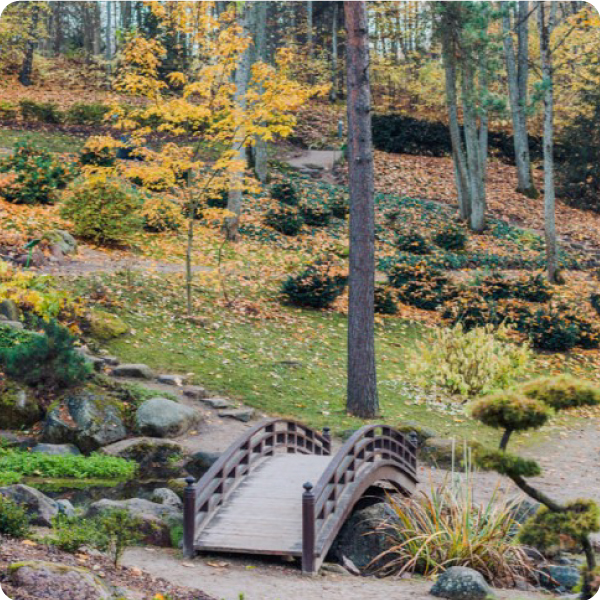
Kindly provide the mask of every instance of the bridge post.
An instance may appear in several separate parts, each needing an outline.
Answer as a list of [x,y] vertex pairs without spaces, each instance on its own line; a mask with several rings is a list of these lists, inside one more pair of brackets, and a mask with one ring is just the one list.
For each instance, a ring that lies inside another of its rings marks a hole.
[[331,454],[331,431],[330,427],[327,426],[323,428],[323,430],[322,434],[327,443],[327,454]]
[[184,492],[184,501],[183,512],[184,522],[183,551],[184,557],[188,559],[193,558],[194,554],[195,525],[196,513],[196,495],[195,480],[192,476],[185,479],[187,485]]
[[304,491],[302,498],[302,573],[308,575],[314,575],[316,571],[315,566],[316,532],[315,497],[312,483],[307,482],[303,485]]

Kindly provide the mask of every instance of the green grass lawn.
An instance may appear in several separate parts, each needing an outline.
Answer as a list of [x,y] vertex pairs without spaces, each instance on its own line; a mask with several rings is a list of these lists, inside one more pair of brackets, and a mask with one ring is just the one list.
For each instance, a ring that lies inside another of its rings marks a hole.
[[[212,391],[227,394],[271,415],[293,417],[315,427],[329,426],[337,433],[363,425],[364,421],[347,415],[345,408],[347,318],[341,314],[286,308],[274,319],[239,318],[233,311],[216,306],[216,298],[202,298],[204,309],[198,313],[208,321],[204,328],[176,317],[184,312],[184,292],[173,279],[165,280],[154,279],[150,282],[139,281],[139,287],[126,291],[113,280],[108,284],[117,290],[125,306],[134,308],[117,311],[132,326],[133,334],[110,343],[108,348],[124,362],[143,362],[162,372],[194,373],[194,380]],[[432,408],[406,383],[405,363],[423,333],[423,325],[398,319],[386,319],[377,329],[378,382],[382,420],[395,426],[411,419],[435,429],[443,436],[454,436],[491,442],[498,439],[495,432],[454,411],[446,412]]]
[[78,151],[85,144],[85,139],[62,133],[54,132],[34,131],[0,128],[0,148],[12,149],[17,142],[28,141],[38,148],[53,152],[66,153],[73,153]]

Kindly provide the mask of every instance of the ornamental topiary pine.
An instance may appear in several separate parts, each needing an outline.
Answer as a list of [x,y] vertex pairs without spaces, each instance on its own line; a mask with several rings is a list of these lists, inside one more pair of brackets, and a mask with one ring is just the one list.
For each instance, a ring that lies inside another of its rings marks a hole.
[[586,557],[586,565],[582,572],[581,600],[589,600],[597,590],[593,584],[599,572],[596,563],[594,551],[589,538],[590,534],[600,530],[600,510],[595,502],[588,500],[577,500],[563,504],[557,502],[529,483],[526,478],[539,476],[542,471],[537,462],[511,454],[506,451],[512,432],[539,428],[547,422],[552,413],[567,408],[600,404],[600,390],[589,383],[575,380],[567,375],[536,380],[527,384],[518,392],[504,392],[477,400],[472,409],[472,416],[488,426],[504,430],[498,451],[483,449],[476,452],[475,460],[480,467],[497,472],[508,477],[526,494],[544,506],[523,525],[519,534],[522,543],[535,546],[542,550],[558,544],[566,537],[582,547]]

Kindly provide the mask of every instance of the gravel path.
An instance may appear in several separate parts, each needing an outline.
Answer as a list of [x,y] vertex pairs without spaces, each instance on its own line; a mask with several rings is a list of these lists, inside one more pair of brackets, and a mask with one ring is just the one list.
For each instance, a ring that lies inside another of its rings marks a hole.
[[[134,548],[125,553],[123,564],[130,567],[135,567],[178,585],[198,589],[221,600],[319,600],[432,600],[428,592],[432,584],[420,578],[396,580],[358,577],[328,573],[315,577],[303,577],[297,570],[274,562],[226,557],[213,558],[199,557],[192,561],[180,559],[174,551]],[[542,598],[542,594],[534,594],[510,590],[501,590],[497,596],[502,600]]]
[[[80,276],[91,275],[95,273],[114,273],[120,271],[131,270],[142,271],[150,273],[161,273],[168,274],[185,272],[185,266],[183,262],[177,263],[171,263],[156,261],[122,253],[112,253],[102,252],[81,244],[78,253],[74,256],[65,259],[61,264],[51,263],[38,270],[43,273],[58,276]],[[212,267],[198,266],[193,266],[193,272],[211,271]]]

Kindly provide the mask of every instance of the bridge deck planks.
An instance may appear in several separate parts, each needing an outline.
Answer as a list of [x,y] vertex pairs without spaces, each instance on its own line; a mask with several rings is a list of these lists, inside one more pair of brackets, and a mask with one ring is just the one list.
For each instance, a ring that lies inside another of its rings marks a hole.
[[285,555],[302,555],[302,501],[303,485],[307,480],[315,485],[331,460],[330,456],[294,454],[280,454],[272,457],[249,475],[215,516],[205,530],[201,531],[195,543],[195,549],[202,551],[217,551],[244,552]]

